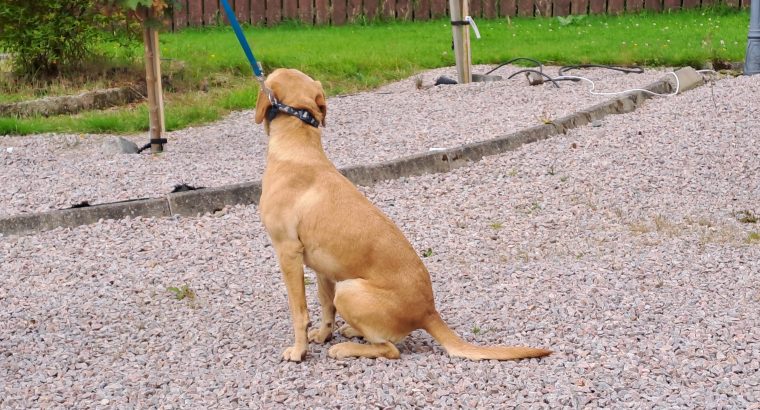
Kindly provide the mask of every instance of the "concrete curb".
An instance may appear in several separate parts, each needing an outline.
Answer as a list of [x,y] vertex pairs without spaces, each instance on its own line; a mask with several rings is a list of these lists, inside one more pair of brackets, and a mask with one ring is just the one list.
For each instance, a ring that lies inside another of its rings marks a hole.
[[[593,122],[611,114],[620,114],[634,111],[640,103],[653,96],[639,91],[630,93],[593,106],[549,123],[529,128],[507,135],[450,149],[415,155],[377,164],[356,166],[340,169],[341,173],[355,184],[369,186],[381,181],[426,174],[447,172],[480,160],[484,157],[514,150],[523,145],[541,140]],[[170,194],[157,198],[103,204],[80,208],[59,210],[0,218],[0,236],[32,234],[60,227],[73,227],[97,222],[102,219],[121,219],[127,217],[163,217],[175,215],[196,216],[221,210],[226,206],[245,204],[258,204],[261,191],[261,182],[251,182]],[[644,89],[661,94],[673,92],[674,86],[665,77],[649,85]]]

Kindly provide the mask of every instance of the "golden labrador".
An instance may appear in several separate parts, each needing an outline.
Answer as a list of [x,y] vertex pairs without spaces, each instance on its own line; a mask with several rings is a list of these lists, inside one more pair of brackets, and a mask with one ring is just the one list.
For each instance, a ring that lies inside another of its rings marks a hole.
[[[346,342],[331,346],[328,353],[332,358],[360,357],[396,359],[400,356],[395,344],[415,329],[424,329],[444,347],[449,355],[476,360],[487,359],[504,360],[546,356],[552,352],[539,348],[498,346],[479,347],[464,341],[449,328],[436,311],[429,273],[415,250],[394,223],[359,192],[351,182],[338,172],[323,150],[318,123],[325,124],[326,100],[321,84],[298,70],[278,68],[264,82],[278,102],[273,106],[266,93],[260,91],[255,116],[256,123],[264,123],[269,138],[266,169],[263,177],[260,210],[263,222],[270,236],[283,273],[295,335],[294,344],[283,351],[283,359],[298,362],[305,358],[309,341],[324,343],[332,338],[337,310],[347,324],[338,330],[347,337],[362,336],[369,344]],[[304,264],[317,272],[318,295],[322,311],[321,325],[307,333],[309,321],[304,287]]]

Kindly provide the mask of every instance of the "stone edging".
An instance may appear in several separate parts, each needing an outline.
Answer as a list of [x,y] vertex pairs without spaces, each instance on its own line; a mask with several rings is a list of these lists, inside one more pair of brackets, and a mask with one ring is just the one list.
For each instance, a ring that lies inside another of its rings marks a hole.
[[[484,157],[514,150],[525,144],[538,141],[590,123],[611,114],[631,113],[641,102],[653,96],[639,91],[629,93],[577,112],[549,123],[525,129],[508,135],[449,149],[415,155],[367,166],[362,165],[339,169],[347,178],[357,185],[369,186],[380,181],[427,174],[446,172],[480,160]],[[261,193],[260,181],[251,182],[170,194],[163,197],[102,204],[86,207],[12,216],[0,219],[0,236],[31,234],[60,227],[73,227],[97,222],[102,219],[121,219],[127,217],[166,217],[174,215],[195,216],[221,210],[226,206],[242,204],[257,204]],[[661,94],[671,93],[675,87],[665,77],[649,85],[644,89]]]
[[86,92],[76,95],[49,97],[28,101],[0,104],[0,116],[30,117],[35,115],[48,116],[66,114],[74,114],[86,110],[101,109],[128,104],[143,99],[145,94],[145,88],[143,84],[142,89],[132,87],[112,88]]

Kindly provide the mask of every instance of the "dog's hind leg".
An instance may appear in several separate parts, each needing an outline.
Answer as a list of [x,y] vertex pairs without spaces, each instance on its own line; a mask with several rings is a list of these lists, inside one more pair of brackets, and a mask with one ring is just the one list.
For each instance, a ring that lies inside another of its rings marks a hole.
[[350,325],[348,324],[343,324],[338,330],[338,332],[342,335],[347,338],[359,337],[363,337],[363,335],[357,330]]
[[383,357],[391,359],[398,359],[400,354],[393,342],[400,340],[410,331],[398,328],[398,317],[403,311],[393,304],[393,296],[385,294],[383,289],[375,288],[364,279],[351,279],[336,283],[335,305],[337,310],[347,323],[349,327],[343,330],[351,329],[354,335],[362,335],[369,344],[363,344],[351,342],[341,343],[331,347],[328,352],[329,356],[334,358],[355,357],[363,357],[372,358]]
[[330,279],[318,274],[317,276],[318,288],[318,296],[322,312],[321,322],[319,327],[309,331],[308,336],[309,340],[321,344],[332,339],[335,321],[336,308],[334,304],[335,290],[335,283]]
[[397,359],[400,357],[400,353],[396,346],[390,342],[387,341],[382,343],[364,344],[349,342],[340,343],[333,346],[329,349],[328,354],[331,358],[341,359],[347,357],[362,357],[373,358],[384,357],[390,359]]

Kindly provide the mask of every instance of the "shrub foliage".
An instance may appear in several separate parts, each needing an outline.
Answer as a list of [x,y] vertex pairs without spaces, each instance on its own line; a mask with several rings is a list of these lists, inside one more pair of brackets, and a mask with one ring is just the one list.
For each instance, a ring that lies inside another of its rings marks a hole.
[[107,35],[123,42],[124,35],[137,20],[125,18],[133,15],[139,7],[150,7],[157,17],[171,12],[171,1],[164,0],[4,0],[0,2],[0,50],[13,54],[14,66],[17,72],[25,77],[37,78],[55,76],[64,70],[76,70],[82,62],[91,56],[97,43]]
[[57,75],[63,66],[74,68],[91,52],[92,47],[104,33],[101,29],[106,19],[96,6],[96,0],[4,0],[0,5],[0,48],[14,55],[13,61],[16,71],[32,77]]

